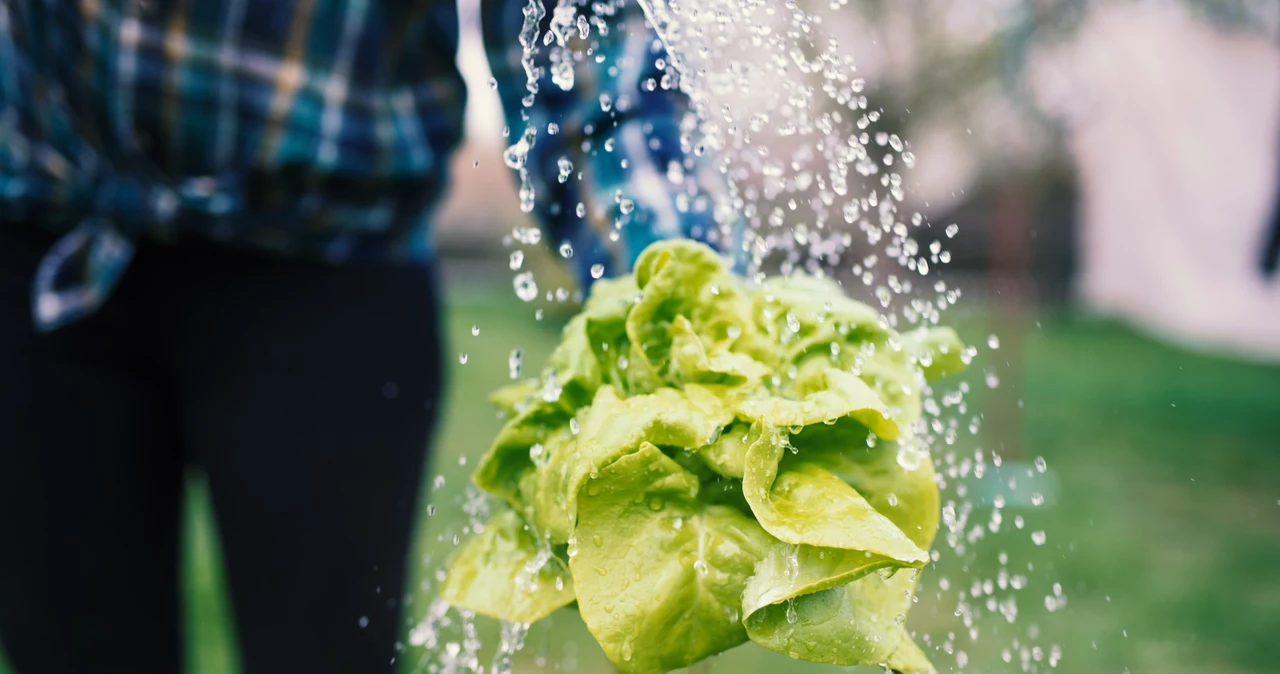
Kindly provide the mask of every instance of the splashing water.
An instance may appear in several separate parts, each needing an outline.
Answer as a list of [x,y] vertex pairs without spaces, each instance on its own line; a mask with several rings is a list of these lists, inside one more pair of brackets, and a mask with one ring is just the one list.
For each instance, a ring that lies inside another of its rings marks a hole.
[[513,669],[512,658],[524,645],[524,640],[529,628],[529,624],[502,621],[500,641],[489,670],[490,674],[512,674]]
[[[892,132],[885,112],[870,101],[854,59],[826,29],[825,16],[795,0],[616,0],[606,3],[611,11],[624,2],[638,2],[664,47],[661,87],[679,87],[691,104],[682,126],[681,146],[712,161],[713,175],[725,183],[724,201],[714,208],[739,215],[747,234],[738,240],[750,281],[759,282],[770,272],[830,274],[883,310],[887,325],[899,330],[940,323],[941,314],[962,299],[961,289],[936,276],[953,258],[946,246],[961,230],[955,223],[936,228],[923,214],[903,212],[907,196],[903,174],[917,163],[909,141]],[[983,541],[1012,532],[1039,549],[1051,543],[1043,530],[1031,532],[1023,513],[1005,518],[1019,483],[998,454],[960,442],[963,435],[978,436],[982,416],[969,408],[970,382],[951,382],[934,391],[922,379],[923,415],[899,440],[898,463],[909,470],[934,461],[943,495],[942,528],[932,558],[972,559]],[[920,643],[934,656],[951,655],[955,671],[964,671],[970,660],[966,644],[978,643],[985,615],[1012,626],[1019,617],[1019,597],[1033,588],[1029,578],[1000,550],[998,572],[991,578],[924,577],[911,602],[931,589],[938,604],[951,610],[963,629],[919,635]],[[570,42],[608,28],[583,0],[557,0],[544,34],[539,28],[547,13],[542,0],[529,0],[523,11],[522,65],[527,78],[523,107],[535,106],[542,72],[538,51],[545,48],[552,84],[567,92],[577,85],[574,62],[604,56],[576,53]],[[481,672],[474,617],[462,610],[453,621],[446,606],[434,601],[409,641],[438,655],[423,672]],[[1056,667],[1064,656],[1059,645],[1040,646],[1040,629],[1033,624],[1023,631],[1001,633],[1011,640],[999,658],[1028,672]],[[541,132],[526,111],[503,160],[518,173],[520,209],[532,213],[539,199],[526,163]],[[505,623],[489,672],[507,674],[529,626]],[[515,293],[525,303],[540,297],[533,271],[524,268],[525,252],[518,250],[509,255]],[[539,245],[539,230],[519,225],[506,242]],[[560,184],[580,179],[569,156],[555,160]],[[1058,583],[1043,599],[1049,612],[1066,607],[1067,597]],[[514,348],[507,359],[510,379],[520,378],[523,352]],[[690,166],[672,162],[665,177],[679,183]],[[999,377],[988,367],[978,389],[999,386]],[[556,251],[563,260],[574,256],[573,246],[563,242]],[[444,628],[461,632],[461,640],[447,641],[439,636]],[[972,345],[960,354],[966,364],[980,356]],[[546,292],[547,300],[568,301],[569,292]],[[482,528],[484,520],[471,511],[470,532]],[[984,340],[990,352],[1001,348],[994,333]],[[995,477],[998,493],[976,494]],[[619,196],[618,209],[626,215],[631,201]],[[601,279],[605,268],[597,263],[588,272]],[[618,103],[603,96],[599,103],[605,111]],[[553,378],[543,396],[558,397]],[[831,0],[828,10],[836,11],[848,0]],[[1045,498],[1037,491],[1031,502],[1039,506]],[[791,331],[795,317],[784,317]],[[525,569],[533,579],[539,568]]]
[[[522,66],[526,74],[526,86],[528,93],[522,100],[522,105],[526,108],[533,106],[538,91],[542,70],[537,64],[537,42],[539,31],[539,25],[545,14],[545,8],[542,0],[529,0],[523,10],[523,25],[518,37],[523,50]],[[509,147],[504,154],[504,160],[507,166],[518,171],[520,181],[519,194],[521,210],[526,213],[532,212],[535,206],[535,192],[527,166],[528,153],[536,140],[538,129],[531,123],[526,125],[518,141]],[[528,114],[524,118],[528,122]]]

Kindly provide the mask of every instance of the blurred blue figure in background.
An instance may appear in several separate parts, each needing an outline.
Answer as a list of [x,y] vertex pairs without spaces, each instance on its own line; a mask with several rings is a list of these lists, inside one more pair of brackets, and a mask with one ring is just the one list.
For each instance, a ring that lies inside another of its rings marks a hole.
[[[245,672],[376,672],[394,669],[408,547],[427,442],[441,398],[441,348],[429,229],[432,209],[446,189],[448,158],[461,140],[465,90],[457,69],[458,11],[453,0],[129,0],[71,1],[2,0],[0,8],[0,543],[0,639],[19,673],[178,672],[181,660],[178,579],[179,524],[184,471],[195,466],[206,473],[224,547]],[[550,244],[571,254],[582,283],[625,268],[651,239],[686,235],[715,243],[719,232],[705,164],[682,151],[678,127],[686,105],[673,84],[676,75],[635,3],[597,2],[585,17],[515,0],[483,0],[484,39],[513,137],[533,141],[523,164]],[[520,37],[525,21],[547,30],[552,15],[574,29],[574,59],[554,69],[544,48],[527,82]]]

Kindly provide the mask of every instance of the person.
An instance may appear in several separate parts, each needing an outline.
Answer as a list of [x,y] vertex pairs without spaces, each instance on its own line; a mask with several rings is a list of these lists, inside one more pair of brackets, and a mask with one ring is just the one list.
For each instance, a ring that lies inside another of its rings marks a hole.
[[[430,233],[431,212],[446,188],[448,159],[462,134],[465,87],[457,69],[458,7],[453,0],[374,2],[327,0],[146,0],[115,2],[0,1],[0,546],[0,641],[18,674],[178,671],[182,660],[178,558],[185,472],[196,468],[205,474],[222,542],[243,672],[386,672],[397,667],[406,567],[427,443],[442,397],[440,306]],[[674,84],[679,78],[636,3],[605,0],[580,11],[509,0],[482,0],[483,38],[511,131],[530,151],[512,159],[528,180],[525,203],[545,225],[546,241],[569,258],[583,282],[624,269],[650,240],[683,235],[718,244],[726,224],[711,167],[681,144],[680,125],[688,104]],[[525,21],[539,22],[537,59],[524,60]],[[553,18],[569,42],[541,45]]]

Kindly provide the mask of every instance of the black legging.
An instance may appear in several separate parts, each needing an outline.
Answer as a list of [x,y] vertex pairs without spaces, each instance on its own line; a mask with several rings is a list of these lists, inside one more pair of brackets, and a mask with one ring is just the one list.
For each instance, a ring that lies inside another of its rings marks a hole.
[[173,674],[181,669],[178,560],[184,470],[193,466],[205,471],[222,540],[245,674],[390,672],[401,621],[405,570],[426,446],[440,395],[442,366],[432,274],[420,267],[332,267],[198,245],[174,248],[143,244],[114,295],[99,313],[46,336],[32,332],[29,285],[37,261],[54,239],[29,225],[0,223],[0,640],[18,674]]

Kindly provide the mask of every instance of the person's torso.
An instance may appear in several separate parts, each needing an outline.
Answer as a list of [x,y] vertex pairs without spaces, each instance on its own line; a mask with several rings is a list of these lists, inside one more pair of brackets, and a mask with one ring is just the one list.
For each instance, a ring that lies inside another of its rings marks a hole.
[[465,88],[455,65],[459,17],[452,0],[18,0],[0,5],[0,205],[0,220],[37,217],[63,229],[86,217],[109,217],[126,235],[171,238],[189,234],[240,241],[259,247],[328,258],[383,254],[388,244],[422,228],[424,215],[444,184],[447,159],[462,134]]

